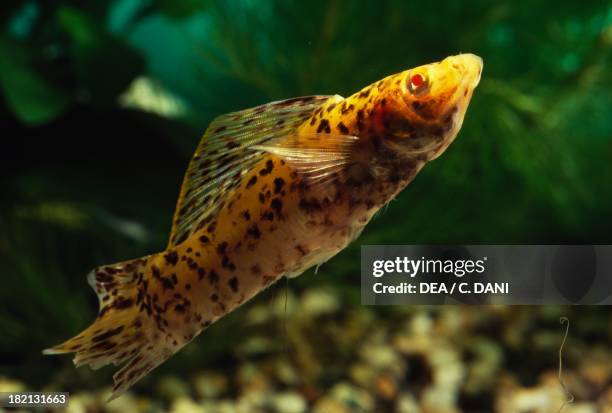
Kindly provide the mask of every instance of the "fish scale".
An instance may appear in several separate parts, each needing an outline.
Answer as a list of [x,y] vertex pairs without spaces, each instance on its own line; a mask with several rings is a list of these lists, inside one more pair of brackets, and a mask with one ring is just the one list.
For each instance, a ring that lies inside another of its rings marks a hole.
[[356,238],[378,210],[396,196],[417,174],[426,163],[438,157],[457,136],[474,89],[480,80],[483,61],[475,55],[463,54],[386,77],[345,98],[338,96],[309,96],[279,101],[218,117],[210,125],[196,150],[185,175],[173,222],[173,228],[166,250],[146,257],[96,268],[88,277],[99,298],[100,310],[95,322],[77,336],[55,347],[45,350],[45,354],[76,352],[74,363],[97,368],[110,363],[123,366],[115,374],[112,398],[116,397],[226,314],[234,310],[282,277],[298,276],[307,269],[330,259]]

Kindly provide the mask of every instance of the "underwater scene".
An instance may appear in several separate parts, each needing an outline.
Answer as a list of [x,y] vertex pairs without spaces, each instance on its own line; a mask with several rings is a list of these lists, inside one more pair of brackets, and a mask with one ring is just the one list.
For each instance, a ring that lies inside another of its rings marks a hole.
[[579,287],[561,288],[566,305],[364,305],[361,293],[361,247],[367,245],[612,245],[612,2],[492,1],[205,0],[5,0],[0,3],[0,184],[0,392],[68,392],[67,406],[0,407],[0,411],[94,413],[462,413],[612,413],[612,306],[587,304],[583,299],[594,286],[593,271],[574,266],[569,271]]

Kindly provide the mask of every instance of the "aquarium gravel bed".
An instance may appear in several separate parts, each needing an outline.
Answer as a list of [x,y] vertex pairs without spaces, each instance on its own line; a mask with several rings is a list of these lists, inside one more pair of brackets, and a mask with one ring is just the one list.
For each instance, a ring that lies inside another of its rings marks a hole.
[[[245,336],[230,349],[223,368],[196,368],[184,375],[153,374],[142,386],[107,404],[110,388],[72,392],[68,412],[92,412],[261,413],[326,413],[373,412],[411,413],[494,412],[558,412],[568,397],[559,381],[558,356],[565,329],[558,318],[569,316],[570,328],[563,350],[562,381],[575,400],[563,406],[563,413],[612,412],[612,328],[603,317],[593,317],[598,308],[578,310],[566,307],[388,307],[384,308],[345,306],[332,290],[312,289],[298,295],[280,290],[276,296],[251,306],[241,315]],[[0,391],[28,390],[28,384],[4,376],[0,381]],[[63,383],[53,383],[44,390],[64,391]]]

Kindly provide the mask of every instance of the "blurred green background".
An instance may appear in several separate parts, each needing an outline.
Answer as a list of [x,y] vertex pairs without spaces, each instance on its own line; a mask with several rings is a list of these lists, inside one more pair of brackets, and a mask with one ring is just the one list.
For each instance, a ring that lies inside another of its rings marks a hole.
[[[312,94],[349,94],[386,75],[462,52],[472,52],[484,57],[484,72],[458,139],[441,158],[426,167],[409,187],[367,227],[360,239],[314,274],[310,271],[287,285],[281,283],[219,323],[153,374],[189,375],[200,368],[231,369],[244,362],[232,349],[262,327],[249,327],[245,320],[254,306],[273,307],[276,298],[306,295],[310,289],[322,289],[347,311],[363,311],[387,326],[420,314],[438,314],[439,309],[359,308],[359,245],[422,243],[612,244],[612,93],[612,3],[605,1],[576,2],[450,1],[237,1],[213,2],[201,0],[25,1],[0,1],[0,187],[0,332],[0,376],[11,377],[37,389],[52,382],[74,391],[97,388],[109,383],[110,373],[73,370],[67,358],[42,358],[41,349],[75,334],[95,317],[97,301],[84,278],[92,267],[149,254],[164,249],[183,173],[205,127],[217,115],[279,99]],[[609,308],[523,309],[510,310],[511,317],[559,335],[558,314],[573,316],[574,336],[609,348],[612,337]],[[507,350],[503,365],[518,372],[517,359],[528,364],[523,369],[534,374],[545,368],[555,368],[555,350],[536,362],[530,350]],[[283,343],[278,354],[296,349],[284,331],[293,322],[289,310],[263,335]],[[344,373],[330,370],[320,386],[324,388]],[[154,379],[148,378],[136,392],[151,393]],[[498,309],[484,308],[477,311],[496,319]],[[502,346],[492,329],[480,333]],[[320,330],[315,327],[308,337],[316,342]],[[541,325],[536,321],[543,310],[547,315]]]

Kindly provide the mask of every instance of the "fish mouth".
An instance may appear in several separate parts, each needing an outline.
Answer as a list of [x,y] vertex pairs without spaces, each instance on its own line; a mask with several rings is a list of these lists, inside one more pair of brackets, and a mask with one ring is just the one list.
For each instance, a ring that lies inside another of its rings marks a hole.
[[447,57],[442,63],[447,63],[454,69],[458,71],[461,80],[460,83],[463,89],[468,88],[473,91],[478,85],[480,81],[484,64],[481,57],[471,53],[461,54]]

